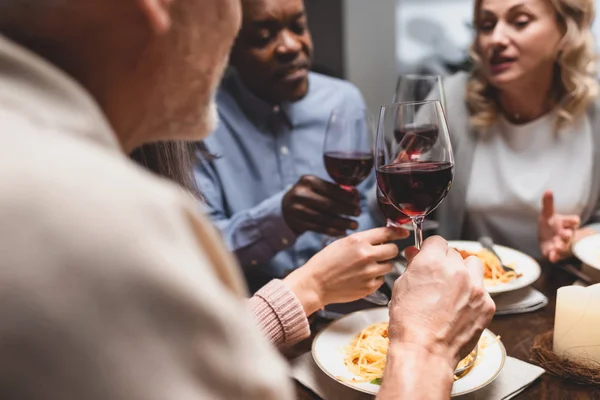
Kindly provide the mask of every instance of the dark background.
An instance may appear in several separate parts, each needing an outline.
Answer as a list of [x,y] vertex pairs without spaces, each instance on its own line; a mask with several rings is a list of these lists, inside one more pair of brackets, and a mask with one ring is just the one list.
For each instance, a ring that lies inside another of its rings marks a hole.
[[308,16],[309,25],[313,38],[315,49],[313,70],[340,78],[345,78],[344,63],[343,34],[344,27],[343,24],[343,0],[305,0],[305,4]]

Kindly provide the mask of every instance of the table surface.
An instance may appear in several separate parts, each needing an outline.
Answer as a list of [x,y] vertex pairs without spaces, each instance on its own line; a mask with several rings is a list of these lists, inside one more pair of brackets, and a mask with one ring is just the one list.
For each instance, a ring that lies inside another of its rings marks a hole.
[[[501,336],[502,341],[506,348],[508,355],[528,362],[530,358],[530,350],[535,336],[553,328],[556,297],[557,289],[563,286],[570,285],[574,282],[573,276],[550,265],[543,265],[542,270],[542,275],[533,286],[549,298],[549,304],[541,310],[525,314],[501,316],[494,317],[488,329]],[[600,399],[600,388],[577,385],[545,373],[541,378],[521,394],[514,399],[519,400],[537,400],[541,399],[560,400]],[[317,320],[313,325],[313,336],[284,353],[289,359],[309,351],[314,335],[327,324]],[[297,383],[297,399],[302,400],[318,400],[320,399]],[[362,305],[363,309],[367,305]]]

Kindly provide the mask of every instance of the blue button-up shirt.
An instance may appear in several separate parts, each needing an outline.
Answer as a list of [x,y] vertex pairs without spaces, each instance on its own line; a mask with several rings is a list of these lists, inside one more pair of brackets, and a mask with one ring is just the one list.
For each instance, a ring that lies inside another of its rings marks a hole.
[[[348,82],[313,73],[309,73],[309,92],[301,101],[274,107],[259,99],[246,88],[236,74],[232,73],[224,78],[217,96],[219,123],[217,130],[205,142],[208,151],[219,157],[211,161],[202,160],[195,166],[196,179],[205,199],[206,212],[221,231],[228,246],[236,255],[246,272],[256,267],[270,277],[280,277],[303,264],[323,247],[324,235],[308,232],[297,237],[285,222],[282,213],[282,197],[304,175],[313,175],[331,181],[324,167],[323,148],[327,122],[333,109],[357,113],[367,108],[358,89]],[[373,172],[358,188],[361,195],[362,215],[357,219],[360,231],[374,227],[366,199],[367,190],[374,187],[375,177]]]

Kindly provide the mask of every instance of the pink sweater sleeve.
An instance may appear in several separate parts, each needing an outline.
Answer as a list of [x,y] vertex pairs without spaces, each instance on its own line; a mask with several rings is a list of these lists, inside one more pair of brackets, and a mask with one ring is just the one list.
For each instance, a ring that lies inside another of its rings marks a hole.
[[282,348],[290,346],[310,336],[310,330],[308,320],[304,312],[303,307],[293,292],[287,287],[283,281],[275,279],[271,281],[257,292],[249,301],[249,307],[252,314],[263,333],[277,348]]

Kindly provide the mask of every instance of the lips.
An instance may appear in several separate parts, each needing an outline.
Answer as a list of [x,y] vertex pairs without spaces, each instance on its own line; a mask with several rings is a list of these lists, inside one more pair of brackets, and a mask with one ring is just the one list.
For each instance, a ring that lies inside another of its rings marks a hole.
[[276,71],[275,77],[284,81],[294,81],[305,78],[307,76],[309,69],[308,63],[299,63],[293,65],[282,68]]
[[494,54],[490,59],[489,62],[491,70],[495,73],[504,71],[512,65],[516,60],[516,58],[498,54]]

